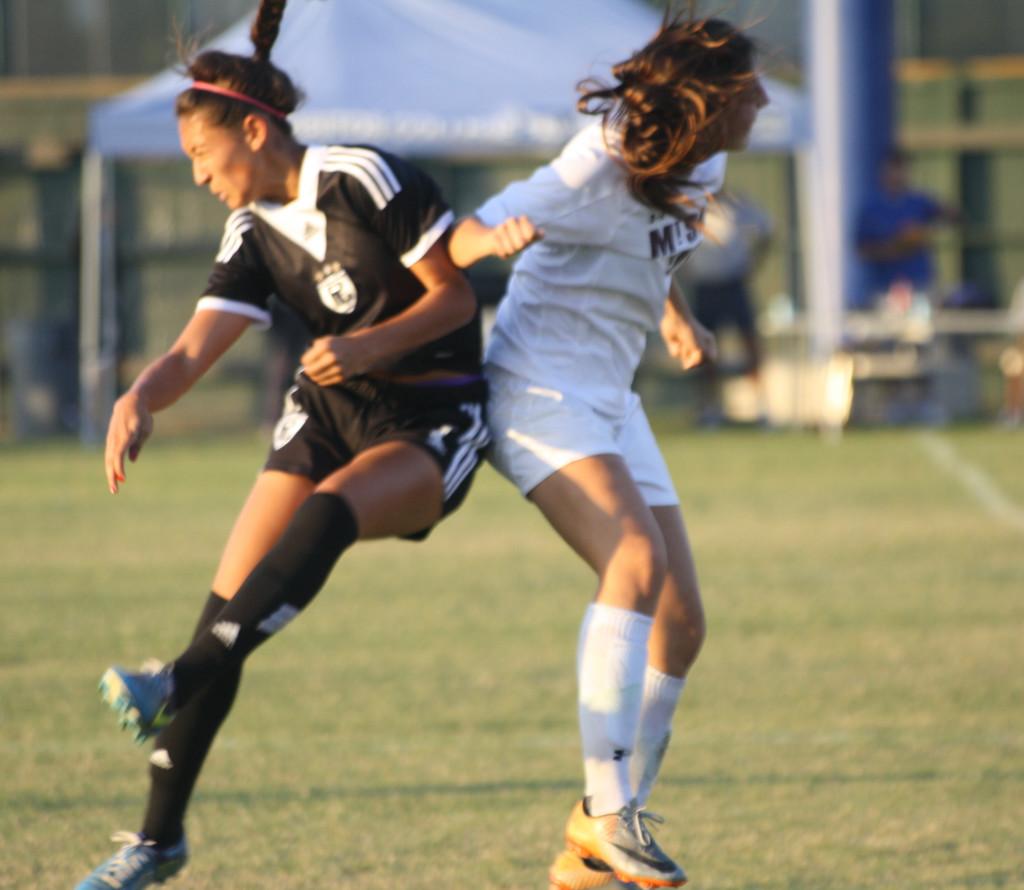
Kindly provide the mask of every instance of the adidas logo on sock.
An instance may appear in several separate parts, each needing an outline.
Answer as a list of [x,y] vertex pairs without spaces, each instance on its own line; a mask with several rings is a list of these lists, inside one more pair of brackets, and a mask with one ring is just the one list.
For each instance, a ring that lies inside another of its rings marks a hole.
[[237,640],[240,630],[240,626],[237,622],[219,621],[212,627],[211,632],[223,643],[226,648],[231,649]]
[[156,749],[149,758],[150,763],[160,769],[169,770],[173,769],[173,763],[167,749]]

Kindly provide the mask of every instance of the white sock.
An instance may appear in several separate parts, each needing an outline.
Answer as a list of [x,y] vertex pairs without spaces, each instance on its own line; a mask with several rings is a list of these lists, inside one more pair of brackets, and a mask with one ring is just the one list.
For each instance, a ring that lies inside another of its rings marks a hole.
[[647,654],[647,644],[653,622],[652,618],[636,612],[595,603],[589,607],[582,623],[578,652],[579,719],[584,760],[585,788],[591,816],[617,812],[633,798],[629,770],[631,752],[636,739],[640,714]]
[[645,674],[642,705],[634,754],[631,760],[631,778],[638,804],[645,805],[658,774],[670,739],[673,716],[687,679],[670,675],[648,665]]

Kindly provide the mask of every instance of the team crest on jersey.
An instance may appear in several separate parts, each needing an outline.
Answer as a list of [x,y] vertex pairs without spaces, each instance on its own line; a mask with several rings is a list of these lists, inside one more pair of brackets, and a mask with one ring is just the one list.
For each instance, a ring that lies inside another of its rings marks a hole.
[[354,311],[357,301],[357,291],[356,286],[347,272],[338,262],[332,262],[325,265],[313,275],[321,302],[330,310],[339,314],[350,314]]

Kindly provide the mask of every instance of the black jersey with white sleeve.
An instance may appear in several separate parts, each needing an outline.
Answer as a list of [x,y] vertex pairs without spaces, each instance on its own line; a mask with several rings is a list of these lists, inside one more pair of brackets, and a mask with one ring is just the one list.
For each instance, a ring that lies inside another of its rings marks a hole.
[[[213,309],[246,315],[266,327],[270,320],[268,301],[272,293],[290,305],[307,324],[311,337],[338,335],[368,328],[403,311],[423,295],[424,286],[410,270],[444,235],[455,219],[433,180],[411,163],[381,150],[360,146],[308,146],[301,165],[297,199],[285,205],[258,201],[232,212],[226,223],[223,238],[203,297],[196,310]],[[440,369],[469,373],[479,370],[481,348],[478,316],[468,325],[375,369],[402,375]]]

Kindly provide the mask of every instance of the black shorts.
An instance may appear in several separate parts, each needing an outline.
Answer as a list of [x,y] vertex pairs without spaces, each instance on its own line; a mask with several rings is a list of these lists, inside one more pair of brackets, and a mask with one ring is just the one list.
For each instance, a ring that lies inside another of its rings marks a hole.
[[706,283],[696,284],[693,288],[693,312],[699,322],[711,331],[716,331],[733,325],[740,333],[749,334],[755,333],[755,324],[749,292],[746,283],[740,279],[718,283]]
[[[463,502],[489,440],[485,411],[487,391],[483,377],[444,383],[433,382],[416,385],[388,383],[364,377],[331,387],[320,387],[301,374],[297,383],[285,395],[283,412],[273,431],[272,447],[264,468],[304,476],[317,483],[352,460],[358,454],[377,444],[403,440],[417,445],[433,457],[440,467],[444,484],[442,516],[448,515]],[[409,537],[419,541],[429,533],[429,528]]]

